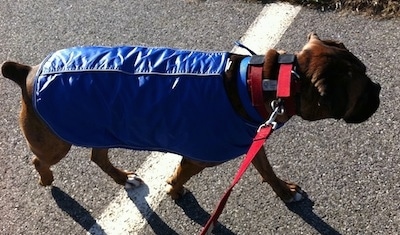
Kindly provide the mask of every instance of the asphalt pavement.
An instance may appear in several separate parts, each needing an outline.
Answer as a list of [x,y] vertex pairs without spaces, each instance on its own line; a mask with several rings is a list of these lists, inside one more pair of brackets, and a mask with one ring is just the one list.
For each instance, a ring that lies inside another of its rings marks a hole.
[[[358,125],[347,125],[343,121],[325,120],[311,123],[296,117],[273,135],[265,146],[274,169],[281,178],[296,182],[308,193],[309,199],[295,205],[287,206],[276,197],[268,185],[262,184],[256,171],[251,167],[237,186],[232,194],[215,230],[215,234],[397,234],[400,229],[400,199],[399,160],[400,82],[399,62],[400,48],[400,20],[378,20],[355,15],[343,15],[333,12],[324,13],[303,8],[275,48],[292,52],[300,50],[306,41],[307,32],[315,31],[323,38],[339,39],[368,66],[368,75],[382,86],[380,107],[375,115],[366,122]],[[3,0],[0,12],[0,61],[11,59],[30,64],[38,64],[49,52],[62,48],[79,45],[118,45],[125,44],[178,47],[190,49],[228,51],[232,49],[234,41],[240,38],[262,10],[264,5],[229,0],[196,2],[163,0],[143,1],[86,1],[78,3],[45,0],[33,1],[19,1]],[[20,92],[18,87],[7,79],[0,78],[0,234],[85,234],[93,225],[106,206],[115,198],[120,188],[93,163],[89,162],[90,149],[74,148],[67,157],[54,167],[55,177],[54,187],[42,188],[37,183],[37,174],[30,162],[32,156],[18,127],[18,116],[20,104]],[[165,198],[147,220],[147,224],[138,234],[198,234],[231,180],[240,162],[240,158],[219,166],[207,169],[190,180],[187,185],[191,192],[182,199],[175,202]],[[139,168],[149,153],[116,149],[111,151],[111,159],[117,166],[132,170]],[[269,34],[267,29],[261,33]]]

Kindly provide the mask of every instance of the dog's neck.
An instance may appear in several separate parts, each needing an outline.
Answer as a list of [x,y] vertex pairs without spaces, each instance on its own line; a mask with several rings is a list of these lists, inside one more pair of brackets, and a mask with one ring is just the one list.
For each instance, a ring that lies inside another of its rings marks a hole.
[[[278,78],[280,64],[278,60],[282,60],[282,56],[275,50],[269,50],[265,56],[254,56],[251,58],[247,56],[232,54],[230,58],[230,66],[226,73],[225,86],[227,90],[228,96],[236,112],[247,120],[259,122],[260,118],[263,120],[267,120],[272,111],[270,104],[273,101],[277,99],[277,95],[276,86]],[[295,107],[291,107],[291,110],[283,115],[277,117],[277,122],[286,122],[292,116],[295,114]],[[250,109],[243,104],[243,87],[248,88],[246,96],[251,99],[251,103],[255,106]],[[291,97],[286,102],[298,100]],[[258,67],[252,71],[256,71],[251,74],[252,66]],[[256,87],[250,83],[257,83]],[[258,113],[254,115],[254,107],[256,111]],[[298,102],[292,102],[293,106]],[[262,83],[267,86],[263,88]],[[256,76],[253,82],[252,77]],[[240,86],[242,81],[242,87]],[[253,92],[259,92],[256,94]]]

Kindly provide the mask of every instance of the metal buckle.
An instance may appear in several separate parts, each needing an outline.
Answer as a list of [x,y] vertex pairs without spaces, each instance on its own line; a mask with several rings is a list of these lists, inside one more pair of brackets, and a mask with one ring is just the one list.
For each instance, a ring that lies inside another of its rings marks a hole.
[[277,80],[263,79],[262,82],[262,87],[263,91],[276,91],[277,89],[277,85],[278,81]]
[[272,125],[272,129],[274,130],[277,128],[278,124],[275,120],[277,115],[282,115],[285,111],[283,106],[283,102],[279,99],[275,100],[274,99],[271,103],[271,107],[273,110],[268,120],[264,123],[260,125],[257,131],[258,132],[263,128],[269,125]]

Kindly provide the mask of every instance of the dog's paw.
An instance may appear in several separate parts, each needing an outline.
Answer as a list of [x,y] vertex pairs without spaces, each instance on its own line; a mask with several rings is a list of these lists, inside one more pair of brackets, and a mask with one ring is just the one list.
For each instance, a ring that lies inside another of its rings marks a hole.
[[42,186],[48,186],[52,185],[52,183],[54,180],[53,176],[49,177],[51,178],[46,178],[40,177],[38,181],[38,184]]
[[134,174],[130,174],[126,176],[128,177],[125,184],[125,189],[129,189],[137,187],[144,183],[144,182],[140,177],[139,178],[137,174],[133,173]]
[[306,198],[307,198],[307,194],[300,188],[296,188],[296,191],[294,195],[288,200],[284,200],[284,202],[288,204],[289,203],[297,202],[301,201]]
[[182,187],[182,188],[178,190],[174,189],[172,185],[168,184],[166,188],[166,193],[172,198],[170,199],[176,200],[180,198],[185,195],[185,194],[189,192],[189,190],[184,187]]

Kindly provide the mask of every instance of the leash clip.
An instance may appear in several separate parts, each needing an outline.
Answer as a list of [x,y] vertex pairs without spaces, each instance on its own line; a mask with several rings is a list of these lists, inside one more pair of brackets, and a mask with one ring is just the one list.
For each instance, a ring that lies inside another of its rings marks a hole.
[[281,115],[285,112],[283,104],[283,102],[279,99],[275,100],[274,99],[271,103],[271,107],[273,110],[268,120],[264,123],[260,125],[257,131],[258,132],[263,128],[267,126],[272,125],[272,129],[274,130],[277,129],[278,124],[275,120],[277,115]]

